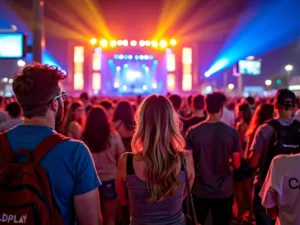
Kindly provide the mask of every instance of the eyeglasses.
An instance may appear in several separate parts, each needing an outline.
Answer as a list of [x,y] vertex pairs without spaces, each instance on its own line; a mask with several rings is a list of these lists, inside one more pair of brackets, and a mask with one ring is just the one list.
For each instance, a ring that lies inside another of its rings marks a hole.
[[66,101],[68,97],[66,92],[62,92],[62,93],[56,96],[49,101],[46,105],[48,105],[53,102],[53,101],[57,99],[62,98],[63,101]]
[[66,92],[62,92],[62,93],[54,97],[52,101],[58,99],[58,98],[62,98],[63,101],[66,101],[68,97]]

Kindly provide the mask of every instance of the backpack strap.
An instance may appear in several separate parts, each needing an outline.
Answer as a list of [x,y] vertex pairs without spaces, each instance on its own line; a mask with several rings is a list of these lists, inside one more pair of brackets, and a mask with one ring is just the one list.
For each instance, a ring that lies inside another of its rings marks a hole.
[[129,153],[127,156],[126,167],[126,174],[129,175],[134,175],[135,173],[133,163],[133,154]]
[[55,133],[47,137],[39,143],[32,153],[32,161],[36,164],[38,164],[43,157],[51,150],[56,146],[62,142],[68,140],[69,140],[69,138],[63,135],[58,133]]
[[297,131],[298,132],[300,132],[300,122],[298,120],[294,120],[292,124],[291,123],[291,127]]
[[266,122],[266,123],[271,126],[273,127],[276,132],[280,132],[282,128],[282,125],[279,123],[280,122],[275,119],[273,119]]
[[7,133],[8,132],[4,132],[0,134],[0,163],[6,163],[13,162],[15,160],[14,155],[12,151],[11,147],[8,140]]

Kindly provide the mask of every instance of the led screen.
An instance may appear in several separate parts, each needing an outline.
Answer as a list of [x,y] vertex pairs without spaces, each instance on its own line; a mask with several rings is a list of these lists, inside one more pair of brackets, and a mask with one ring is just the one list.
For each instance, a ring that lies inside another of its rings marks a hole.
[[10,59],[23,58],[24,56],[24,35],[20,33],[0,33],[0,59]]
[[240,60],[238,63],[238,72],[239,74],[248,75],[260,75],[261,73],[261,63],[260,61],[248,60]]

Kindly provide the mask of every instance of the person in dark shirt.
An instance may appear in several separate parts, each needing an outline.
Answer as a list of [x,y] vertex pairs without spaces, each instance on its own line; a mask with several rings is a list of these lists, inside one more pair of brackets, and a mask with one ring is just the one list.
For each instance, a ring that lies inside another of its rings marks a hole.
[[213,225],[230,225],[232,213],[233,195],[233,177],[232,170],[229,160],[232,159],[232,164],[235,169],[239,168],[241,164],[241,144],[237,130],[220,121],[224,106],[224,94],[217,92],[208,95],[205,100],[205,105],[208,115],[208,119],[204,122],[189,129],[186,138],[186,149],[192,150],[195,163],[195,180],[192,192],[194,198],[195,208],[199,224],[204,224],[209,210],[212,210]]
[[200,95],[197,95],[192,98],[192,107],[194,114],[190,117],[189,118],[184,120],[183,123],[184,124],[183,127],[184,133],[191,127],[199,123],[204,121],[206,119],[204,107],[204,96]]

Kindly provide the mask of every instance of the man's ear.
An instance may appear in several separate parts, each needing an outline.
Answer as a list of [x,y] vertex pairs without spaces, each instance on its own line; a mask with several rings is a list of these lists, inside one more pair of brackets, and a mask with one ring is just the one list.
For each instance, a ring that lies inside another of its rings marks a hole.
[[59,108],[58,104],[59,104],[57,100],[53,100],[50,104],[49,106],[51,110],[57,112],[58,110],[58,106]]

